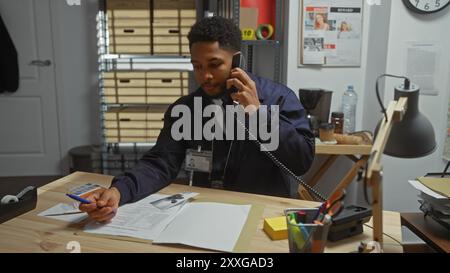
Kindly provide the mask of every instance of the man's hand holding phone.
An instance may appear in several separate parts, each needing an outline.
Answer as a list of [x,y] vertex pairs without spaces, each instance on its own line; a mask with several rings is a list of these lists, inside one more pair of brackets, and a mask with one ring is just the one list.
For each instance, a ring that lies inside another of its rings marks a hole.
[[121,195],[117,188],[113,187],[107,189],[104,188],[97,190],[87,197],[86,199],[92,202],[88,204],[80,204],[79,209],[84,212],[88,213],[89,217],[97,221],[97,222],[106,223],[110,221],[116,215],[120,200]]
[[235,101],[242,105],[246,110],[246,111],[251,113],[257,111],[260,105],[259,98],[257,92],[255,83],[248,75],[245,71],[240,68],[233,68],[230,75],[230,79],[228,79],[226,84],[226,88],[229,89],[234,86],[237,90],[237,92],[231,93],[231,98]]

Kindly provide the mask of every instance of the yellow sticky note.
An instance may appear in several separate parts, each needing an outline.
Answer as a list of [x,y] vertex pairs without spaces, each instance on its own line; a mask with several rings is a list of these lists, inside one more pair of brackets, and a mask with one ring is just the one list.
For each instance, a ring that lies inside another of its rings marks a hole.
[[242,30],[242,40],[256,40],[255,30],[246,28]]
[[283,215],[283,217],[268,218],[264,219],[264,224],[263,228],[264,230],[272,240],[281,240],[286,239],[288,238],[287,227],[286,219]]

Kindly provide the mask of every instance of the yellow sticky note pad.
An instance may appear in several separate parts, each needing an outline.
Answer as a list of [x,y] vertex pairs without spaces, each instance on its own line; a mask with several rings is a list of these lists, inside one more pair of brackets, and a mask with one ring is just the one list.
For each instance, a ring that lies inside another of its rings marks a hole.
[[283,215],[283,217],[268,218],[264,219],[264,223],[263,228],[264,230],[272,240],[281,240],[286,239],[288,238],[287,227],[286,219]]
[[256,40],[256,37],[255,30],[247,28],[242,30],[242,40]]

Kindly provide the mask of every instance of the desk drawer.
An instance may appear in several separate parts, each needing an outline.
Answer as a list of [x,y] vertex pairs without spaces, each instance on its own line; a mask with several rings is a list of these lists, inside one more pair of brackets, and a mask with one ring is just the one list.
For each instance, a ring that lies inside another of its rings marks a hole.
[[175,102],[176,100],[180,98],[180,96],[155,95],[143,96],[123,96],[125,95],[115,96],[105,95],[104,97],[105,103],[114,104],[171,104]]
[[195,0],[107,0],[107,13],[109,48],[109,53],[114,54],[134,54],[171,55],[189,56],[189,52],[187,36],[191,26],[196,23],[196,11]]
[[148,0],[106,0],[106,5],[108,10],[140,10],[144,9],[145,10],[150,10],[150,1]]
[[153,33],[155,36],[174,35],[181,35],[182,39],[183,37],[187,39],[187,36],[190,30],[190,27],[179,27],[181,28],[175,27],[157,27],[153,28]]
[[166,8],[168,9],[155,9],[153,13],[153,17],[157,19],[166,18],[196,18],[196,10],[194,9],[180,9],[176,8],[170,9]]
[[188,72],[170,71],[150,71],[148,72],[110,72],[104,73],[103,87],[105,102],[113,104],[170,104],[174,102],[179,98],[189,93],[189,85]]
[[104,133],[108,143],[116,143],[121,142],[136,143],[155,142],[164,124],[164,114],[167,108],[131,108],[115,109],[109,111],[104,114],[105,119],[104,124],[105,128]]
[[154,53],[158,55],[188,55],[190,51],[189,50],[189,45],[154,45]]

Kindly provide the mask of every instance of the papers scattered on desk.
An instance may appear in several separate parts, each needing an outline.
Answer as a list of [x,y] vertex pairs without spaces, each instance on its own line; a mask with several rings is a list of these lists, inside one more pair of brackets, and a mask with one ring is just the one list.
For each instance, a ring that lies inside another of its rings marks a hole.
[[[84,231],[88,233],[102,234],[107,235],[125,236],[149,240],[154,240],[161,232],[174,218],[182,207],[182,203],[180,206],[174,206],[164,210],[158,208],[151,204],[153,202],[167,197],[167,195],[155,194],[134,203],[125,205],[119,208],[117,214],[109,224],[102,224],[94,222],[87,224]],[[195,193],[190,193],[189,198],[198,195]]]
[[448,198],[432,190],[424,185],[419,181],[415,180],[409,180],[408,182],[415,188],[421,192],[422,192],[434,198],[439,199],[446,199]]
[[185,204],[178,214],[162,233],[152,243],[172,243],[183,244],[203,248],[228,252],[232,252],[239,238],[241,232],[247,220],[250,211],[251,205],[234,205],[208,202],[202,203],[191,203]]
[[38,216],[48,217],[49,218],[68,222],[77,223],[87,218],[89,216],[85,213],[82,213],[78,208],[78,203],[75,203],[69,204],[60,203],[55,206],[48,209],[38,214]]
[[[450,230],[450,198],[442,194],[445,190],[444,186],[435,183],[448,183],[444,181],[437,182],[433,177],[431,182],[427,179],[423,180],[421,177],[419,181],[409,181],[410,184],[420,191],[419,199],[419,203],[421,204],[420,208],[425,214],[430,216],[438,222]],[[437,188],[439,191],[438,193],[436,190]]]
[[[178,197],[155,194],[137,202],[120,207],[117,214],[109,224],[103,224],[92,222],[85,226],[85,232],[89,233],[119,236],[124,236],[149,240],[153,241],[153,243],[168,243],[181,244],[208,249],[230,252],[234,250],[242,230],[246,222],[250,211],[251,205],[232,205],[228,204],[200,202],[196,203],[179,202]],[[180,205],[172,206],[166,209],[161,209],[157,207],[165,207],[169,204],[173,204],[171,200],[176,200]],[[184,197],[194,197],[197,193],[184,193]]]
[[417,179],[424,185],[433,191],[440,194],[444,196],[446,196],[446,198],[450,198],[450,179],[448,178],[425,177],[421,177]]

